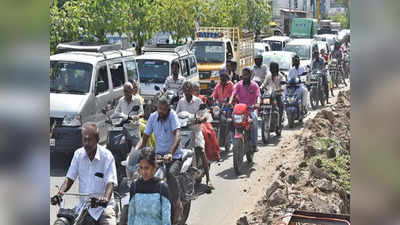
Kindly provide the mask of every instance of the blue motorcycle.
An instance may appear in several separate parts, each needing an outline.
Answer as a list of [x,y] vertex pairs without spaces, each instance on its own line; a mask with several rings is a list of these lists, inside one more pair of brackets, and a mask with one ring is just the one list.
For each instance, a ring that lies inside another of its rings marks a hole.
[[297,82],[295,83],[289,83],[286,88],[285,93],[285,100],[284,98],[285,109],[288,121],[289,128],[293,128],[294,127],[294,123],[297,119],[297,121],[302,122],[305,115],[305,111],[303,107],[300,86],[301,82]]

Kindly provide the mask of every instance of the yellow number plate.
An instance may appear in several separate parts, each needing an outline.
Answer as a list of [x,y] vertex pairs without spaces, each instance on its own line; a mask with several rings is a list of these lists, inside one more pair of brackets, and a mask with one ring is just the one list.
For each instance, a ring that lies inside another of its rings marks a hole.
[[200,89],[207,89],[208,88],[208,84],[200,84]]

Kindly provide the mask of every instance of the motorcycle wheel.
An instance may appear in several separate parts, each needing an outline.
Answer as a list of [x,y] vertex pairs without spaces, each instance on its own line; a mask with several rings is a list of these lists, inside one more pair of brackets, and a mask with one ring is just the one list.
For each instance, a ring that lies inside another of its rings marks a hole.
[[325,106],[326,99],[327,95],[326,97],[323,90],[320,90],[319,93],[319,99],[321,106]]
[[246,148],[244,149],[246,152],[246,156],[247,162],[252,163],[253,161],[254,152],[255,152],[252,145],[250,143],[250,139],[247,143]]
[[318,99],[316,99],[314,95],[316,94],[312,93],[314,92],[310,93],[310,102],[312,109],[313,109],[315,110],[318,106]]
[[187,200],[189,201],[186,201],[182,203],[183,207],[183,209],[181,221],[178,222],[178,225],[185,225],[189,215],[191,207],[191,200]]
[[236,174],[239,175],[241,171],[241,167],[243,160],[243,154],[242,154],[244,146],[243,140],[241,138],[237,138],[236,140],[235,138],[233,149],[233,161],[234,169]]
[[[195,151],[196,157],[196,161],[198,169],[204,171],[203,165],[203,161],[202,161],[203,159],[201,153],[203,152],[199,151]],[[206,174],[204,172],[200,177],[195,179],[195,183],[196,185],[201,184],[203,176]]]
[[288,116],[287,114],[288,124],[289,128],[293,128],[294,126],[294,120],[293,116],[289,114]]
[[268,125],[268,121],[264,120],[262,122],[262,139],[264,144],[268,144],[270,140],[270,127]]

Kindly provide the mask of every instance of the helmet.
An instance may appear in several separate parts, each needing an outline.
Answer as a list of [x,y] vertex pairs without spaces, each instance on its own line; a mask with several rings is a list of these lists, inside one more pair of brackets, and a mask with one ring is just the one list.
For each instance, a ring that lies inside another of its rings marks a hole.
[[221,77],[223,75],[230,77],[229,76],[228,74],[229,74],[226,68],[221,68],[223,69],[219,70],[219,76]]

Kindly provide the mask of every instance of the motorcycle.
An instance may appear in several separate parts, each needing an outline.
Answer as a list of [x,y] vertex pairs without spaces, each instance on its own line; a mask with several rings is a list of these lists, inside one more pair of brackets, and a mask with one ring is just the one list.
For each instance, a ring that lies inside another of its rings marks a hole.
[[329,89],[327,78],[322,70],[315,70],[311,73],[307,87],[310,93],[310,103],[312,108],[315,109],[318,107],[319,103],[323,106],[325,105],[325,101],[328,99]]
[[285,97],[284,101],[285,109],[288,121],[289,128],[293,128],[294,126],[294,121],[297,120],[301,123],[305,115],[305,111],[303,107],[302,100],[302,98],[300,90],[300,82],[293,86],[286,86]]
[[345,76],[344,74],[343,67],[342,63],[338,63],[338,60],[333,58],[330,64],[329,69],[333,83],[336,87],[337,88],[338,88],[340,84],[345,84],[343,85],[347,86],[347,84],[345,80]]
[[[211,111],[213,119],[212,124],[215,129],[216,132],[219,145],[224,147],[226,151],[230,149],[231,141],[231,137],[230,132],[232,132],[232,121],[231,117],[233,109],[227,106],[226,105],[226,104],[216,101],[212,104],[211,109]],[[207,102],[211,102],[210,100]]]
[[347,79],[349,78],[350,70],[350,52],[347,52],[350,50],[346,50],[345,52],[344,50],[344,55],[343,66],[345,78]]
[[[106,207],[107,205],[100,201],[95,196],[99,196],[103,194],[94,194],[72,193],[65,193],[64,196],[87,197],[87,198],[81,207],[77,211],[77,208],[67,208],[63,205],[65,205],[65,200],[60,196],[55,196],[51,198],[51,205],[57,205],[59,208],[57,215],[57,219],[55,221],[53,225],[98,225],[99,223],[90,217],[89,212],[88,213],[89,208]],[[122,225],[119,220],[120,216],[119,210],[121,206],[120,196],[119,196],[118,192],[114,192],[114,199],[120,203],[115,205],[114,209],[115,211],[118,225]]]
[[272,92],[267,90],[264,90],[262,96],[262,100],[260,106],[260,114],[262,121],[261,120],[262,139],[265,144],[269,143],[270,139],[270,133],[274,131],[276,135],[280,135],[282,130],[282,119],[279,113],[279,109],[278,104],[276,98],[276,96],[281,95],[280,89],[276,91]]
[[[137,114],[140,107],[137,105],[132,107],[132,108],[128,115],[127,119],[121,118],[117,118],[111,119],[109,116],[105,123],[112,125],[108,130],[106,148],[110,150],[114,157],[117,170],[118,178],[118,183],[121,184],[122,178],[126,176],[124,167],[121,164],[122,161],[125,160],[132,147],[136,145],[140,138],[136,132],[129,132],[127,128],[123,125],[133,122],[131,118],[132,114]],[[101,111],[106,115],[106,110]]]
[[241,172],[243,160],[245,154],[248,162],[253,162],[253,157],[255,150],[251,144],[251,129],[252,119],[250,115],[250,110],[253,109],[244,104],[235,104],[233,111],[233,121],[235,129],[234,141],[233,146],[233,163],[235,172],[238,176]]

